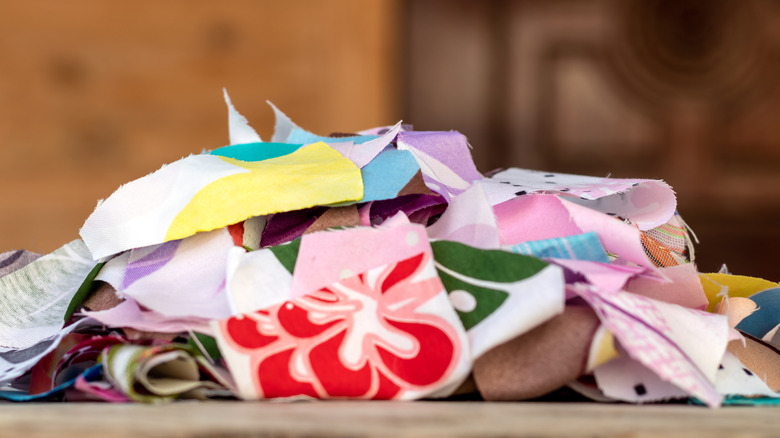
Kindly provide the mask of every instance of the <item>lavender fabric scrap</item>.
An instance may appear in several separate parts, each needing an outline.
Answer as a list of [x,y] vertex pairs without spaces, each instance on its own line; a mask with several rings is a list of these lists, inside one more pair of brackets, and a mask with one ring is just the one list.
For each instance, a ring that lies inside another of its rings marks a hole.
[[477,170],[472,160],[468,143],[465,136],[455,131],[444,132],[424,131],[403,131],[398,134],[398,149],[410,151],[417,160],[422,171],[425,182],[431,190],[441,195],[449,202],[456,196],[469,188],[474,181],[481,180],[482,176]]

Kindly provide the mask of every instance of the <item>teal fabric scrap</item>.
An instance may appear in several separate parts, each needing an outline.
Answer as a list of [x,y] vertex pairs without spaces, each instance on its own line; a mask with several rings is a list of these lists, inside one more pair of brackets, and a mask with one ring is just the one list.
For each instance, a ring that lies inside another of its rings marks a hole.
[[745,332],[758,338],[762,338],[780,323],[780,288],[773,288],[754,294],[748,298],[756,303],[758,309],[743,319],[736,327],[737,329]]
[[256,142],[254,143],[248,143],[238,144],[221,147],[210,152],[209,154],[243,161],[252,162],[261,161],[286,155],[294,152],[300,148],[302,144],[275,143],[265,142]]

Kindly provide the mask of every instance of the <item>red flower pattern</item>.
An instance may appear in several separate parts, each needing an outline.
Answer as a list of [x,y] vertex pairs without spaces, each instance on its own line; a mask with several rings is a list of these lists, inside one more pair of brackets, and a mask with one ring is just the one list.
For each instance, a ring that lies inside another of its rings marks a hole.
[[424,252],[410,258],[349,277],[318,291],[251,314],[236,316],[220,322],[219,335],[228,347],[249,358],[251,377],[259,398],[287,397],[304,395],[318,398],[362,398],[389,399],[421,396],[436,390],[451,376],[458,362],[462,349],[460,332],[464,330],[445,316],[452,311],[444,288],[434,269],[431,254]]

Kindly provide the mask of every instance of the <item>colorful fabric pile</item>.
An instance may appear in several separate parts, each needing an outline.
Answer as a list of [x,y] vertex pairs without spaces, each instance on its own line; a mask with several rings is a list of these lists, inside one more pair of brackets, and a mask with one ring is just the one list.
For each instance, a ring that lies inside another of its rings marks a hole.
[[690,231],[677,213],[675,193],[663,181],[588,177],[511,168],[483,176],[474,166],[466,138],[457,132],[417,132],[404,124],[324,137],[302,130],[275,107],[276,127],[270,142],[263,142],[225,96],[229,113],[230,145],[180,159],[123,186],[99,204],[80,230],[80,238],[45,256],[15,250],[0,256],[0,397],[9,400],[88,400],[158,402],[184,398],[295,399],[422,399],[469,395],[486,400],[524,400],[540,397],[565,387],[594,400],[636,402],[687,400],[708,405],[776,403],[780,396],[780,286],[770,281],[722,273],[702,274],[696,268]]

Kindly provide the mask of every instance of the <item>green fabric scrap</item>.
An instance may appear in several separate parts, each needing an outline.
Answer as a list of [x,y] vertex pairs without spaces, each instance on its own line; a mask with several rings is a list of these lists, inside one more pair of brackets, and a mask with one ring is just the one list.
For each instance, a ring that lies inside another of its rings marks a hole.
[[288,243],[276,246],[270,247],[269,248],[288,272],[293,273],[297,258],[301,242],[301,238],[298,238]]
[[95,279],[100,272],[102,268],[107,262],[102,262],[97,264],[87,276],[87,277],[78,289],[69,304],[64,317],[64,321],[67,322],[73,314],[81,305],[84,301],[96,288]]

